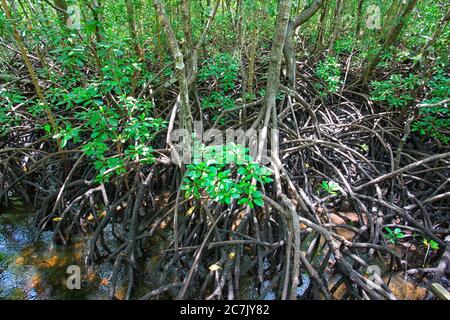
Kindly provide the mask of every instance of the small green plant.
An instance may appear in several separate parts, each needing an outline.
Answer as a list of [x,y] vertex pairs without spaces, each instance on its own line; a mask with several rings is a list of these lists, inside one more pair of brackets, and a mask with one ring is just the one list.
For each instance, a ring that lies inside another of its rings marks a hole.
[[364,143],[365,144],[360,144],[359,147],[362,151],[367,152],[369,152],[369,147],[368,145]]
[[227,109],[231,109],[235,107],[235,104],[234,99],[229,96],[225,95],[222,91],[213,91],[209,96],[204,98],[202,102],[202,108],[205,109],[212,109],[219,108],[227,110]]
[[387,232],[385,235],[389,242],[393,244],[395,244],[398,239],[401,239],[405,237],[405,235],[401,230],[400,228],[396,228],[393,230],[388,227],[384,227]]
[[419,109],[419,119],[412,124],[411,131],[420,133],[420,135],[425,135],[439,140],[446,145],[450,142],[450,108],[448,107],[448,103],[442,103],[442,101],[450,99],[450,77],[447,76],[443,70],[438,70],[429,83],[430,93],[429,98],[423,101],[421,105],[431,105],[430,107],[424,106]]
[[16,112],[15,112],[13,107],[19,104],[27,105],[35,102],[31,99],[27,100],[28,99],[17,91],[13,90],[7,90],[3,88],[0,91],[0,137],[5,134],[8,130],[10,128],[20,124],[20,118]]
[[[128,97],[119,97],[120,112],[116,107],[112,106],[106,108],[101,101],[90,101],[82,110],[75,113],[75,118],[82,124],[76,127],[65,120],[57,133],[53,135],[53,139],[60,139],[62,148],[77,146],[82,141],[81,148],[92,161],[98,173],[94,181],[99,182],[108,181],[113,174],[120,175],[126,172],[126,163],[132,161],[138,161],[143,164],[152,164],[154,160],[153,150],[149,143],[155,138],[155,133],[167,124],[164,120],[147,116],[153,106],[147,102]],[[46,123],[43,127],[47,133],[51,135],[52,127]],[[113,149],[108,143],[113,143]],[[82,103],[83,99],[77,102]]]
[[339,54],[343,53],[347,53],[351,52],[354,42],[353,38],[349,37],[345,37],[335,41],[334,48],[335,52]]
[[325,84],[319,83],[316,84],[316,88],[320,91],[322,96],[323,96],[329,93],[333,93],[337,92],[342,84],[341,77],[341,73],[340,64],[337,58],[332,56],[327,56],[324,60],[320,61],[315,71],[316,74]]
[[198,76],[200,81],[205,81],[209,79],[216,81],[219,88],[225,92],[235,89],[235,85],[238,75],[239,69],[239,65],[235,58],[231,55],[226,53],[222,53],[224,54],[219,54],[212,59],[209,60],[200,70]]
[[208,60],[207,62],[199,71],[198,77],[201,82],[210,82],[215,87],[215,91],[211,92],[211,94],[203,99],[202,104],[204,109],[216,108],[229,109],[234,107],[234,99],[232,98],[233,90],[235,89],[237,78],[238,80],[239,65],[235,58],[231,55],[227,53],[217,54],[214,58]]
[[[67,143],[71,140],[73,140],[73,143],[77,143],[81,141],[80,134],[80,128],[73,128],[71,124],[70,123],[66,123],[65,128],[61,128],[58,133],[53,136],[54,140],[55,139],[61,138],[61,142],[60,147],[62,148],[66,147]],[[46,132],[50,133],[51,129],[51,125],[45,124],[44,128]]]
[[322,181],[321,186],[323,190],[332,195],[337,195],[337,193],[340,189],[340,187],[333,181],[324,181],[326,180]]
[[402,108],[406,106],[415,99],[410,94],[418,87],[418,79],[414,74],[410,74],[406,77],[402,75],[398,74],[393,74],[387,80],[379,81],[372,81],[370,85],[372,89],[371,100],[377,102],[382,102],[386,103],[389,107],[394,108]]
[[207,197],[221,204],[230,205],[233,200],[237,200],[238,205],[247,205],[251,208],[264,205],[262,192],[258,190],[254,181],[264,184],[273,181],[269,176],[271,173],[269,169],[256,163],[248,154],[248,150],[239,145],[231,144],[226,146],[201,146],[203,158],[201,162],[187,165],[187,172],[180,189],[185,191],[185,198],[193,197],[196,199],[203,197]]
[[439,250],[439,244],[433,240],[428,240],[424,238],[423,240],[423,244],[428,248],[426,249]]
[[423,261],[422,268],[424,268],[426,264],[428,256],[429,256],[430,250],[439,250],[439,244],[433,240],[428,240],[424,238],[423,241],[424,246],[425,244],[426,249],[426,253]]

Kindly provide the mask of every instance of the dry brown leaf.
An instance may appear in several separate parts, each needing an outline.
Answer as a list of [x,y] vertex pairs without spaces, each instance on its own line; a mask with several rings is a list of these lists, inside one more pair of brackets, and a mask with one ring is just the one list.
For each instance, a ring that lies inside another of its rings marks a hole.
[[[344,228],[338,227],[334,227],[336,233],[341,236],[345,238],[346,240],[351,241],[355,235],[356,234],[352,231]],[[330,222],[337,225],[346,225],[346,223],[344,219],[333,213],[331,214],[330,215]]]
[[300,223],[300,229],[303,230],[307,229],[307,225],[306,225],[302,223]]
[[358,215],[354,212],[340,212],[340,214],[348,219],[349,221],[354,222],[358,222],[359,220],[359,219]]
[[233,231],[237,231],[236,230],[240,224],[245,215],[245,210],[241,210],[237,215],[236,219],[233,222],[231,230]]
[[18,257],[17,259],[16,257],[15,264],[18,265],[24,265],[25,261],[25,258],[23,257]]

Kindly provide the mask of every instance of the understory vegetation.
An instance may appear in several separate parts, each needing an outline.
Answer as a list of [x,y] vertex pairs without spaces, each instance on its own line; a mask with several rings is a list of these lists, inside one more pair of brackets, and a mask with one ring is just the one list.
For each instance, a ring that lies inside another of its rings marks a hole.
[[[431,283],[446,283],[450,264],[450,78],[449,70],[450,4],[440,0],[302,0],[15,0],[0,0],[0,215],[16,205],[12,198],[31,205],[36,240],[46,231],[52,231],[54,244],[68,246],[76,235],[89,238],[88,266],[110,264],[114,267],[107,281],[112,299],[120,282],[126,285],[125,299],[242,299],[242,279],[250,277],[258,288],[256,298],[264,299],[270,290],[276,299],[397,299],[389,284],[392,273],[401,273],[427,289]],[[148,281],[148,257],[154,262],[151,267],[159,275],[147,293],[140,288]],[[195,147],[191,153],[180,153],[179,132]],[[371,265],[379,265],[383,274],[376,277],[366,272]],[[222,133],[223,140],[202,137],[205,131]],[[305,275],[311,280],[301,296],[298,292]],[[226,133],[233,131],[235,139],[230,142]],[[245,133],[257,132],[256,140]]]

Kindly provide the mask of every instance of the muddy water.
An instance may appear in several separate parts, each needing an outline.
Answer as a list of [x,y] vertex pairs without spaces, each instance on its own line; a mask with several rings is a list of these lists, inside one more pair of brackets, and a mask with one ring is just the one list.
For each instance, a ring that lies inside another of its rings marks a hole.
[[[52,232],[44,232],[38,242],[34,242],[35,234],[31,227],[32,209],[21,206],[0,215],[0,299],[109,299],[109,279],[113,266],[109,263],[102,263],[86,269],[84,261],[88,252],[88,237],[81,237],[73,240],[71,246],[59,246],[52,243]],[[275,290],[267,288],[270,284],[271,280],[265,280],[259,288],[257,284],[259,282],[249,276],[242,276],[239,290],[235,297],[239,299],[256,299],[273,300],[276,296]],[[425,290],[397,275],[391,283],[390,288],[398,299],[423,299]],[[143,283],[134,298],[138,298],[155,287],[158,280],[157,263],[150,258],[146,260]],[[67,288],[67,268],[71,265],[78,265],[81,270],[81,290]],[[297,291],[298,297],[303,296],[310,283],[309,277],[303,273]],[[115,295],[116,299],[124,299],[126,291],[126,281],[119,279],[118,288]],[[344,285],[335,294],[335,298],[340,298],[346,290]],[[270,266],[269,261],[264,261],[264,269],[268,270]],[[265,296],[260,296],[263,291]]]
[[[0,299],[24,299],[33,300],[52,299],[56,300],[65,299],[109,299],[109,278],[112,272],[112,263],[103,263],[86,269],[84,261],[88,253],[88,236],[73,239],[72,244],[68,246],[59,246],[52,243],[52,235],[50,231],[43,232],[39,240],[35,242],[35,233],[31,226],[32,215],[33,209],[17,204],[16,208],[0,215]],[[154,288],[158,280],[157,263],[150,257],[145,263],[143,284],[138,288],[137,292],[133,298],[137,298]],[[240,291],[236,296],[242,299],[258,299],[260,292],[251,277],[243,277]],[[81,289],[68,289],[67,282],[68,275],[67,268],[72,265],[80,266],[81,272]],[[119,283],[114,296],[118,299],[124,299],[126,292],[126,281],[119,277]],[[271,300],[275,298],[275,292],[267,289],[267,294],[262,298]],[[303,291],[303,287],[299,287],[299,292]],[[268,280],[263,285],[268,285]]]
[[[38,242],[34,243],[34,231],[30,228],[31,222],[30,208],[20,207],[0,215],[0,299],[104,299],[108,297],[108,289],[105,279],[110,276],[111,266],[107,264],[95,267],[89,270],[84,267],[84,261],[87,251],[87,239],[81,238],[75,240],[71,246],[62,247],[52,244],[52,236],[50,232],[44,232]],[[69,274],[65,273],[69,265],[78,265],[81,269],[81,289],[68,289],[66,281]]]
[[[31,226],[32,215],[33,209],[17,204],[16,208],[0,215],[0,299],[27,299],[31,300],[40,299],[109,299],[109,278],[112,271],[112,263],[103,263],[90,268],[86,268],[84,261],[88,253],[88,236],[73,239],[72,244],[68,246],[59,246],[52,243],[52,234],[49,230],[42,234],[39,240],[35,242],[35,233]],[[240,289],[235,298],[252,300],[257,299],[272,300],[276,298],[276,293],[273,289],[267,288],[270,284],[270,280],[265,280],[259,288],[256,280],[249,276],[243,276],[241,280]],[[150,258],[146,260],[143,283],[134,298],[138,298],[155,287],[158,279],[157,263]],[[67,268],[72,265],[80,266],[81,272],[81,289],[68,289],[67,282],[68,275]],[[307,275],[303,274],[297,292],[301,297],[311,282]],[[119,284],[114,298],[124,299],[126,291],[126,281],[119,280]],[[270,267],[268,261],[264,261],[264,267],[267,272]],[[262,297],[261,292],[266,292]]]

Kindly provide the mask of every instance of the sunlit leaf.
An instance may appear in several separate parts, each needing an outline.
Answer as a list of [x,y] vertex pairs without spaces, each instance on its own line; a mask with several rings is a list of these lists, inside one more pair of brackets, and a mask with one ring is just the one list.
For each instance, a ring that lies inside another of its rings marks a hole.
[[192,206],[194,207],[189,208],[187,212],[186,211],[186,216],[190,216],[194,211],[196,207],[197,206]]
[[216,271],[221,269],[221,266],[220,265],[216,263],[217,264],[214,264],[210,266],[209,265],[209,270],[212,271]]

